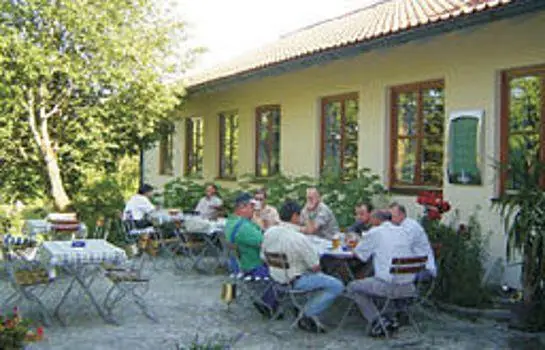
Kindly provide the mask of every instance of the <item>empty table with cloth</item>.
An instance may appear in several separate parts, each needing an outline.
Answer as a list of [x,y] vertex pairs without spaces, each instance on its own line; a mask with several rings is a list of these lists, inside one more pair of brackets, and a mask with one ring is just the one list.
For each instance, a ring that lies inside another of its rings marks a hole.
[[97,301],[91,290],[91,285],[95,275],[102,272],[101,264],[119,265],[125,262],[127,259],[125,251],[111,244],[104,240],[96,239],[88,239],[90,240],[68,241],[52,241],[44,242],[38,253],[38,259],[46,266],[53,271],[58,268],[71,277],[71,281],[67,289],[55,309],[55,313],[61,322],[59,315],[60,308],[64,303],[72,290],[75,283],[80,285],[84,293],[89,299],[101,317],[108,323],[117,323],[112,318],[106,314]]

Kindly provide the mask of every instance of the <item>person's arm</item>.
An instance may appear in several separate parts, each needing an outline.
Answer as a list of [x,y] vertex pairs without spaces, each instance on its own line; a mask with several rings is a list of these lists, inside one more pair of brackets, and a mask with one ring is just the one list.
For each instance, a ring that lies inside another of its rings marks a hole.
[[248,246],[260,248],[262,244],[263,240],[263,234],[259,231],[258,227],[250,223],[246,222],[239,228],[236,241],[241,244]]
[[376,235],[381,233],[371,230],[364,240],[363,238],[354,250],[354,254],[362,261],[365,262],[369,260],[372,256],[376,249]]
[[140,210],[146,215],[147,215],[155,211],[156,209],[152,202],[146,197],[145,196],[145,200],[141,202]]

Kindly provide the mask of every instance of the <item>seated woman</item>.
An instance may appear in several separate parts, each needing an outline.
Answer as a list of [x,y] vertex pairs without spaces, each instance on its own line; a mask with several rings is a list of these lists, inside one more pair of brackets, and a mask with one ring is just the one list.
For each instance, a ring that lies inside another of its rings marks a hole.
[[274,207],[267,204],[267,194],[265,188],[261,188],[256,191],[254,195],[254,201],[255,199],[254,208],[253,221],[260,226],[263,231],[270,227],[280,223],[280,218],[278,212]]
[[214,184],[209,184],[206,188],[204,197],[200,199],[195,209],[195,211],[199,213],[200,216],[208,220],[217,219],[224,203],[218,194],[218,187]]
[[153,225],[152,224],[148,217],[148,216],[157,209],[150,200],[152,197],[154,188],[148,184],[143,184],[139,189],[137,194],[133,195],[127,202],[123,212],[123,220],[126,221],[130,220],[134,221],[136,228],[145,228]]

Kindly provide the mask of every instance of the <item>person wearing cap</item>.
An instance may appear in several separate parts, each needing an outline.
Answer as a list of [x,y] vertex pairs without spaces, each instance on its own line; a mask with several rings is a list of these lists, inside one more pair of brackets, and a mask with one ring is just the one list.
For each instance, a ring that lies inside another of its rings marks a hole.
[[267,203],[267,193],[265,188],[261,188],[255,191],[254,198],[255,202],[254,209],[253,221],[257,224],[264,230],[265,230],[271,226],[278,224],[280,222],[280,218],[278,212],[275,207],[272,206]]
[[147,217],[156,210],[156,208],[151,201],[153,194],[154,189],[151,185],[147,184],[143,184],[139,189],[137,194],[133,195],[127,202],[124,209],[123,214],[123,220],[130,220],[134,221],[136,228],[143,228],[147,227],[152,226],[152,224]]
[[336,278],[325,274],[321,272],[319,256],[312,243],[306,236],[298,231],[301,208],[296,202],[287,200],[280,209],[280,218],[283,222],[269,228],[265,233],[260,256],[265,260],[267,253],[286,254],[289,268],[285,269],[269,266],[270,275],[273,280],[281,284],[291,284],[294,289],[304,291],[316,291],[305,307],[304,316],[298,323],[299,328],[313,332],[322,332],[326,330],[317,317],[331,305],[334,301],[344,290],[344,284]]
[[326,204],[322,202],[320,194],[316,188],[312,187],[307,189],[307,202],[301,213],[301,222],[303,226],[300,231],[308,235],[314,235],[331,240],[335,235],[339,233],[339,226],[335,217],[335,216],[331,210]]
[[195,209],[196,213],[197,211],[201,217],[209,220],[213,219],[217,219],[220,211],[223,205],[223,201],[218,194],[218,187],[214,184],[209,184],[205,190],[205,196],[200,199]]
[[[263,235],[259,226],[252,221],[254,210],[255,201],[250,193],[243,192],[236,197],[235,202],[234,214],[228,217],[225,229],[225,237],[227,241],[236,245],[238,250],[240,266],[237,266],[245,276],[257,277],[261,278],[270,276],[267,265],[263,262],[260,256],[260,251],[263,240]],[[259,303],[253,303],[259,312],[267,316],[274,314],[277,304],[274,294],[269,288],[263,295],[263,303],[269,307],[267,311]]]
[[357,304],[362,314],[371,325],[370,330],[370,336],[383,336],[384,332],[381,326],[381,321],[390,330],[395,330],[398,326],[394,319],[381,316],[371,298],[389,295],[400,298],[414,294],[415,287],[411,276],[395,276],[390,273],[392,258],[414,257],[411,247],[411,242],[408,236],[402,228],[391,223],[391,213],[386,210],[374,210],[371,214],[371,228],[365,237],[354,250],[355,255],[362,261],[372,260],[375,275],[367,278],[353,281],[348,284],[347,289]]

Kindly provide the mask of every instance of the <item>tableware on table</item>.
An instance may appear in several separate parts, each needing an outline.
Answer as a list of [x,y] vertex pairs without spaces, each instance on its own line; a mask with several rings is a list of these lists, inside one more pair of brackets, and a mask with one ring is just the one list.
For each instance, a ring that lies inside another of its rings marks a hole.
[[333,236],[332,242],[332,246],[333,250],[337,249],[341,247],[341,238],[339,234],[337,234]]

